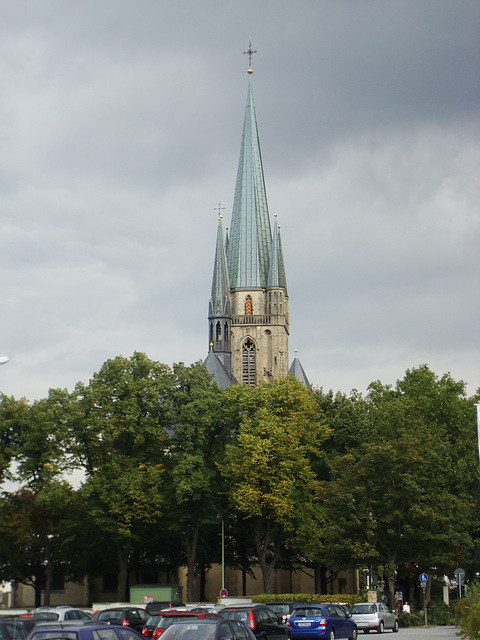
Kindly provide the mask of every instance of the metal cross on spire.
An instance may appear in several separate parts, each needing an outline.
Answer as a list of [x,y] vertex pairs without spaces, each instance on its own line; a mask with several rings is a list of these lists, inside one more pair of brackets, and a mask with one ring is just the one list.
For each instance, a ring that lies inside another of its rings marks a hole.
[[221,203],[219,203],[218,207],[215,207],[214,210],[217,211],[218,209],[218,217],[220,220],[222,216],[221,214],[221,210],[225,210],[225,207],[221,207]]
[[246,51],[244,51],[244,55],[247,54],[249,55],[249,67],[251,67],[252,55],[258,52],[256,51],[258,50],[253,50],[252,47],[252,42],[250,37],[249,40],[249,49]]

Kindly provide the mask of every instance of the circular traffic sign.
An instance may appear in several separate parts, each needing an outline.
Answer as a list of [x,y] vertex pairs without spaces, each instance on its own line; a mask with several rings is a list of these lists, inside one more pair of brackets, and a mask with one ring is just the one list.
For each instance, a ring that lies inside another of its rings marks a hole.
[[228,596],[228,592],[227,589],[223,588],[220,592],[220,596],[223,598]]
[[420,582],[425,583],[428,581],[428,575],[425,573],[421,573],[419,577]]

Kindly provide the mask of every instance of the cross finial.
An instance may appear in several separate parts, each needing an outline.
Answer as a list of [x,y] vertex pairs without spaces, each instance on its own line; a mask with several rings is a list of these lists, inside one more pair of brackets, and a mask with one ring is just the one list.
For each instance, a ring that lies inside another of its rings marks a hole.
[[218,215],[219,221],[222,217],[221,212],[221,210],[225,210],[225,207],[221,207],[221,203],[219,203],[217,208],[216,206],[214,209],[216,212],[218,209]]
[[249,47],[247,51],[244,51],[244,56],[246,53],[249,57],[249,71],[251,67],[252,55],[258,52],[256,51],[258,50],[253,50],[252,47],[252,42],[250,37],[249,42]]

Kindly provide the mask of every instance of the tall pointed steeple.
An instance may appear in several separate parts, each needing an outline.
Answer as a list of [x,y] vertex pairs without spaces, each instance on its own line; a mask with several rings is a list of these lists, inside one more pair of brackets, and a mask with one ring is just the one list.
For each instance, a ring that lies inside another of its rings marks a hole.
[[257,124],[250,75],[235,192],[227,257],[231,289],[258,289],[265,288],[267,284],[271,245],[271,232]]
[[[233,382],[254,386],[261,381],[269,381],[285,377],[288,373],[288,336],[289,332],[288,301],[280,228],[276,224],[272,236],[252,88],[252,69],[248,68],[249,79],[238,169],[229,235],[224,235],[222,224],[219,220],[212,290],[209,306],[209,338],[210,350],[205,364],[220,385],[226,386],[229,374]],[[252,49],[251,42],[248,52],[251,64]]]

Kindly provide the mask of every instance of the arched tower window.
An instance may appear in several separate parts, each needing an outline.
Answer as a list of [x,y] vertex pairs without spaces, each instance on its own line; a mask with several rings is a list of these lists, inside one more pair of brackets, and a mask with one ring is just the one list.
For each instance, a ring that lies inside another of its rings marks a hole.
[[226,321],[224,324],[224,341],[227,342],[229,341],[229,329],[228,324]]
[[256,386],[256,347],[254,342],[249,338],[247,338],[242,347],[242,384],[250,386]]
[[219,341],[221,340],[221,323],[219,322],[217,322],[216,327],[216,340]]
[[209,328],[209,343],[211,344],[213,341],[213,323],[210,323]]
[[252,299],[250,295],[247,295],[245,302],[245,315],[252,315],[253,311],[253,304]]

